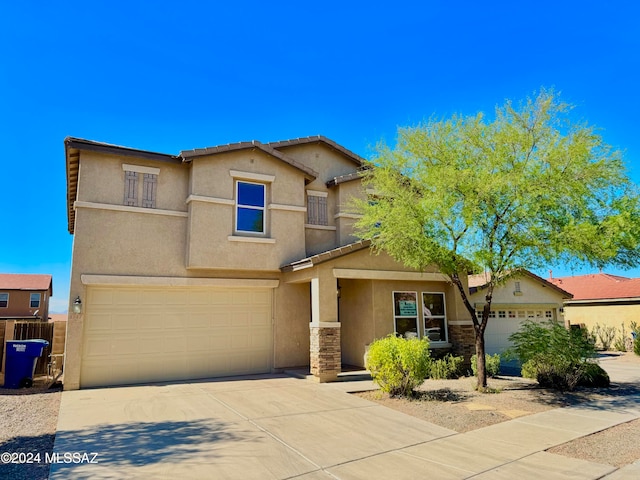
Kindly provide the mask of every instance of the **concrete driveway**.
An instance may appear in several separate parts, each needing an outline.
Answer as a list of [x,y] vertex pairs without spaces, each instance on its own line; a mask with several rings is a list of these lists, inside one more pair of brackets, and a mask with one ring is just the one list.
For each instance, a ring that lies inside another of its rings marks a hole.
[[[386,408],[346,393],[371,382],[341,382],[321,385],[282,374],[204,381],[63,392],[50,479],[96,478],[247,479],[406,479],[425,478],[448,479],[528,479],[547,478],[573,480],[610,478],[618,480],[640,478],[640,461],[622,469],[548,453],[549,448],[640,417],[640,394],[632,392],[623,397],[610,396],[590,403],[551,410],[460,434]],[[633,363],[626,363],[615,357],[602,359],[602,365],[610,373],[612,381],[636,385],[640,382],[640,366],[634,357],[625,356]]]
[[150,478],[281,479],[294,477],[308,480],[332,478],[323,469],[412,446],[450,435],[454,432],[344,393],[336,388],[286,376],[273,375],[175,384],[139,386],[63,392],[54,452],[62,461],[51,465],[51,479],[86,478]]

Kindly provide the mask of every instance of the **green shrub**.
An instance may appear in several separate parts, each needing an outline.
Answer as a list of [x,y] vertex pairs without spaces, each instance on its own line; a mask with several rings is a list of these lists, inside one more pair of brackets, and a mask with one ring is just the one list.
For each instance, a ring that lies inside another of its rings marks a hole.
[[380,386],[381,390],[392,396],[410,396],[416,388],[420,386],[429,374],[431,363],[428,339],[405,339],[390,335],[372,343],[369,349],[366,363],[374,382]]
[[431,364],[429,377],[433,379],[452,379],[459,378],[462,374],[463,356],[454,356],[448,353],[443,359],[432,360]]
[[590,333],[590,337],[599,345],[601,349],[606,351],[610,350],[611,345],[616,337],[616,328],[612,326],[602,325],[596,323],[593,327]]
[[537,366],[533,360],[530,360],[521,365],[521,375],[525,378],[533,379],[537,379],[538,370]]
[[625,326],[624,322],[623,321],[621,328],[621,332],[620,336],[615,339],[614,343],[614,347],[616,351],[625,352],[627,351],[626,341],[627,337]]
[[633,321],[630,324],[631,329],[633,338],[633,350],[635,354],[640,356],[640,326],[638,326],[637,322]]
[[572,329],[566,329],[562,324],[552,321],[541,323],[526,320],[519,331],[509,337],[514,346],[508,351],[508,356],[518,358],[523,366],[523,376],[536,378],[538,383],[542,386],[564,390],[573,390],[579,383],[585,363],[595,356],[595,348],[593,344],[580,330]]
[[587,362],[582,365],[582,369],[578,385],[586,387],[602,388],[610,386],[610,378],[606,371],[596,363]]
[[[491,377],[495,377],[499,374],[500,366],[500,355],[498,354],[490,355],[485,353],[485,367],[487,376]],[[471,366],[473,375],[477,377],[477,355],[474,354],[471,358]]]

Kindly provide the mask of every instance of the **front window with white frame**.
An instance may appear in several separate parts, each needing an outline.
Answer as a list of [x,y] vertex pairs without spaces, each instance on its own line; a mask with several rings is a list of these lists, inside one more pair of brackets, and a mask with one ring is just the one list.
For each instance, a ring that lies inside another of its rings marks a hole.
[[448,342],[448,337],[446,315],[445,294],[440,292],[422,292],[423,315],[424,323],[424,335],[428,338],[430,342]]
[[39,293],[31,293],[30,296],[30,308],[39,308],[40,306],[41,298],[41,294]]
[[8,307],[9,299],[9,293],[0,293],[0,308],[6,308]]
[[237,181],[236,186],[236,220],[235,231],[239,233],[248,234],[265,234],[266,188],[265,184],[251,182]]
[[419,338],[418,326],[417,292],[409,292],[397,291],[393,293],[394,321],[395,333],[399,336],[406,338]]

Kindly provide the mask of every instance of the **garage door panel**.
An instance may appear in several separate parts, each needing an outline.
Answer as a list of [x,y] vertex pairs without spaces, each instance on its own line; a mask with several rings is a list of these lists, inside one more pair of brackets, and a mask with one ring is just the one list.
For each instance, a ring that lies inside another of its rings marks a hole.
[[113,304],[122,305],[137,305],[139,302],[139,291],[121,291],[115,290],[113,296]]
[[271,367],[272,351],[271,301],[272,291],[268,289],[178,288],[88,287],[81,378],[81,387],[135,383],[269,372]]
[[252,312],[250,315],[250,323],[252,327],[261,327],[266,326],[270,324],[270,316],[264,312]]
[[269,305],[271,301],[271,297],[269,291],[263,290],[265,291],[261,291],[255,292],[252,296],[252,304],[255,305]]

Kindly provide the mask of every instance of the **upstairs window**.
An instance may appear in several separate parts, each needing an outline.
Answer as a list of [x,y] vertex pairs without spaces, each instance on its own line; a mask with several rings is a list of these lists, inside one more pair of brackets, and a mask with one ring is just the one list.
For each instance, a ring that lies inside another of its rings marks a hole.
[[328,192],[313,191],[307,190],[307,224],[312,225],[328,226],[327,201]]
[[[157,168],[123,164],[122,168],[125,172],[124,201],[124,205],[148,208],[156,208],[157,180],[160,169]],[[140,178],[142,178],[142,185],[140,185]]]
[[39,308],[40,306],[41,298],[41,294],[39,293],[31,293],[30,296],[30,308]]
[[41,294],[39,293],[31,293],[30,296],[30,308],[38,308],[40,307],[41,299]]
[[238,181],[236,185],[236,232],[256,234],[265,234],[265,219],[266,189],[265,185],[257,183]]
[[7,293],[0,293],[0,308],[7,308],[8,306],[9,298],[9,294]]

